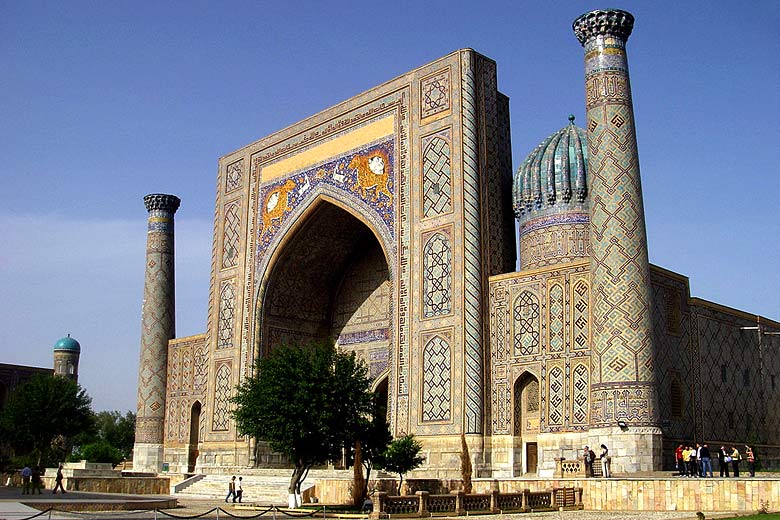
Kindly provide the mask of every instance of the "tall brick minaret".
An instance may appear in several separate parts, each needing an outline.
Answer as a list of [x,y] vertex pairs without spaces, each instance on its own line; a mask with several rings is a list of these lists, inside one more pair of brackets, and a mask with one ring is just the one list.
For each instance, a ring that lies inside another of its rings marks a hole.
[[646,471],[660,465],[661,447],[661,432],[658,426],[657,393],[654,374],[651,311],[651,293],[646,232],[634,118],[626,49],[626,42],[633,29],[634,19],[630,13],[619,10],[597,10],[582,15],[573,22],[573,29],[585,52],[586,118],[589,151],[590,233],[593,312],[593,382],[590,433],[611,438],[610,450],[618,471]]
[[144,296],[142,311],[141,347],[138,386],[138,402],[134,451],[134,470],[142,472],[159,472],[162,468],[167,369],[168,341],[175,337],[174,227],[174,215],[180,204],[180,199],[174,195],[151,194],[144,197],[145,206],[149,213],[148,225]]

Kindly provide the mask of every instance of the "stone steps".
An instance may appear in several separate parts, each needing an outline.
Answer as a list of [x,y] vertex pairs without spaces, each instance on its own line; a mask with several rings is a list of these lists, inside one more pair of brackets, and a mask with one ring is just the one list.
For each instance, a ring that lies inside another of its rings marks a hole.
[[[236,472],[236,476],[242,476],[243,498],[243,503],[286,505],[291,474],[291,469],[244,469],[240,472]],[[228,492],[228,486],[232,475],[222,474],[209,474],[178,492],[177,496],[196,498],[224,499]],[[302,485],[302,492],[313,486],[317,478],[340,478],[351,477],[351,471],[337,470],[311,470]]]

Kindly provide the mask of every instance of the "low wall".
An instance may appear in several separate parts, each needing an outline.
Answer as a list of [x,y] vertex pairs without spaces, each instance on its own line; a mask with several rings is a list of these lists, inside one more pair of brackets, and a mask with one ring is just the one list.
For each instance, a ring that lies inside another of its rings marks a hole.
[[[72,477],[63,479],[63,484],[66,490],[73,491],[143,495],[170,495],[170,482],[168,477],[115,477],[111,478],[99,477]],[[43,476],[44,485],[46,489],[53,489],[55,482],[55,476]]]
[[[769,503],[771,511],[780,508],[780,478],[700,479],[672,478],[668,479],[616,478],[609,479],[593,478],[578,479],[516,479],[508,480],[474,479],[473,484],[473,493],[489,493],[496,481],[502,493],[521,493],[526,489],[532,492],[539,492],[555,488],[582,488],[582,504],[585,510],[620,511],[692,511],[713,512],[717,511],[756,512],[761,508],[762,502]],[[350,494],[351,480],[317,479],[315,493],[320,503],[333,504],[345,504],[351,501]],[[461,489],[460,481],[437,481],[409,479],[409,491],[425,490],[434,493],[447,493]],[[391,492],[398,483],[392,479],[371,480],[369,490]]]

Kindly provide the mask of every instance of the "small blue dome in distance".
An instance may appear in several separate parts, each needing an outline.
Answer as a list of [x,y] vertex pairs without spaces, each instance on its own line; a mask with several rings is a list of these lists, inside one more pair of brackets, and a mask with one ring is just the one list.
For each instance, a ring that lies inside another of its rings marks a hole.
[[55,343],[53,351],[65,351],[80,352],[80,345],[78,341],[77,341],[69,335],[60,339]]

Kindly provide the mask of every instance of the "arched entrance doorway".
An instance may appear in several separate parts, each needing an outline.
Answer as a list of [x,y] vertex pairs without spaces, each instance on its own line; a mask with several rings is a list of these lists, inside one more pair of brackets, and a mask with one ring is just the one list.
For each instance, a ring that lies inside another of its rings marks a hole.
[[[370,377],[376,381],[388,373],[393,334],[392,329],[394,307],[392,293],[391,272],[387,258],[387,244],[382,244],[373,230],[346,205],[321,197],[311,204],[286,233],[271,257],[258,297],[259,301],[257,322],[259,330],[258,352],[261,357],[283,343],[301,343],[332,338],[339,348],[356,353],[367,364]],[[387,404],[386,382],[384,393]]]
[[536,442],[540,424],[540,408],[539,385],[538,379],[528,372],[524,372],[515,381],[513,391],[513,424],[514,446],[514,476],[525,474],[536,474],[538,469],[538,446]]
[[190,425],[188,452],[188,464],[187,473],[194,473],[198,456],[198,450],[200,426],[201,404],[198,400],[191,406]]

